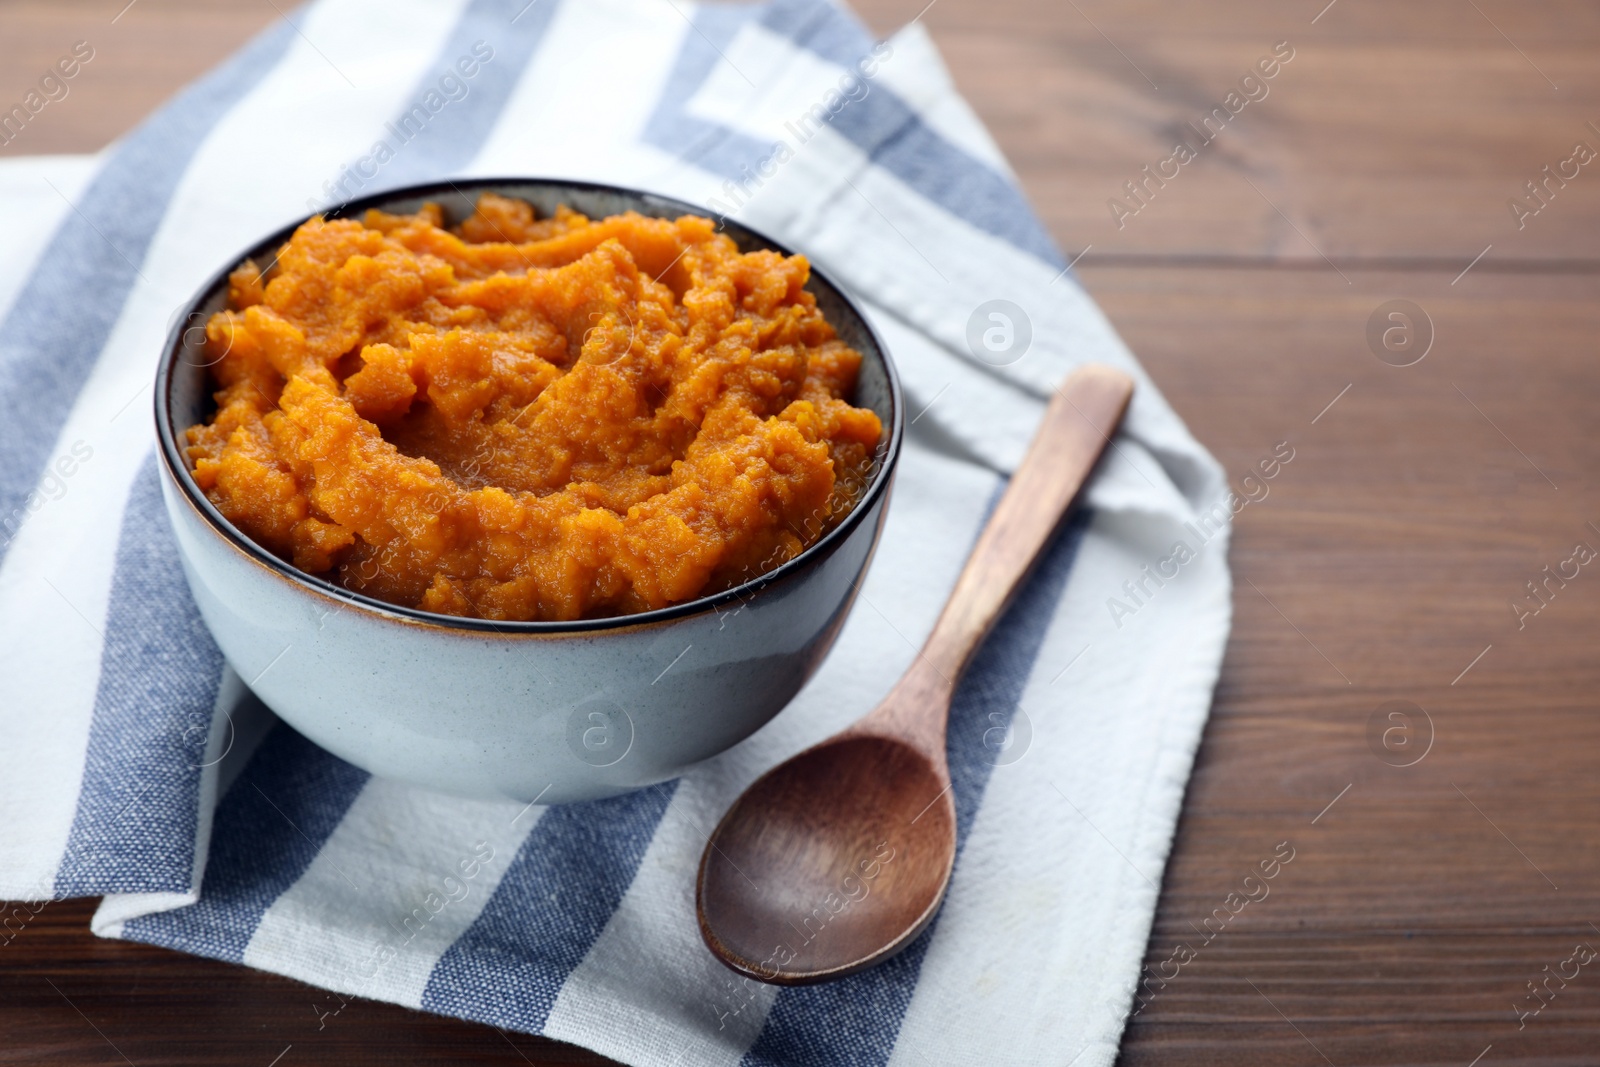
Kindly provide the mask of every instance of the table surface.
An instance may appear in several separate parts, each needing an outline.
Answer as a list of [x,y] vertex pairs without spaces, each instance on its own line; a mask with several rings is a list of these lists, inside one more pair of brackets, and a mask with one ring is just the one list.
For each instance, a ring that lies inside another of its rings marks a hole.
[[[1600,1045],[1600,974],[1552,981],[1538,1002],[1528,992],[1585,942],[1600,947],[1600,776],[1594,773],[1600,575],[1549,583],[1542,610],[1519,617],[1512,605],[1582,542],[1600,549],[1600,437],[1589,435],[1600,378],[1600,175],[1587,168],[1532,201],[1524,185],[1571,157],[1578,140],[1600,149],[1600,6],[1575,0],[1412,0],[1217,0],[1204,4],[1127,0],[940,0],[923,16],[962,86],[1082,278],[1184,419],[1237,479],[1283,440],[1296,459],[1237,520],[1233,633],[1164,884],[1146,962],[1159,966],[1182,943],[1202,946],[1127,1029],[1122,1064],[1592,1064]],[[282,978],[88,934],[91,901],[49,905],[0,956],[0,1062],[244,1064],[293,1063],[605,1063],[578,1049],[374,1003],[355,1002],[319,1033],[310,988]],[[280,14],[271,3],[143,0],[112,21],[125,0],[8,0],[0,5],[0,100],[12,100],[78,38],[97,48],[72,93],[0,154],[96,150]],[[1184,123],[1199,122],[1278,41],[1295,56],[1203,155],[1136,206],[1122,186],[1168,157]],[[1367,340],[1369,318],[1394,298],[1425,308],[1433,345],[1421,363],[1401,368],[1379,361]],[[1286,839],[1297,852],[1291,867],[1207,945],[1197,932],[1252,865]],[[868,0],[857,5],[879,33],[914,17],[925,0]],[[1413,731],[1383,735],[1389,701],[1410,701]],[[1520,195],[1540,212],[1517,219],[1507,201]],[[1108,201],[1139,207],[1116,222]]]

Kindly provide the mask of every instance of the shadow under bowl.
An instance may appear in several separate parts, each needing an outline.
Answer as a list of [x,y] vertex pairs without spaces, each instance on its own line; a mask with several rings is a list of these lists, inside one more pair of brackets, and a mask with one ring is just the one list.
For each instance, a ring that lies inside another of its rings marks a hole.
[[[864,356],[853,404],[874,410],[885,424],[869,484],[856,508],[813,546],[778,568],[723,593],[640,614],[574,622],[499,622],[439,615],[373,599],[297,569],[253,542],[213,506],[191,477],[181,435],[215,410],[199,325],[227,304],[227,273],[249,256],[265,262],[304,219],[260,241],[207,283],[179,315],[156,374],[155,405],[162,488],[184,570],[202,616],[232,668],[270,709],[310,740],[375,775],[464,796],[559,804],[616,795],[669,779],[740,742],[776,715],[814,673],[839,633],[881,532],[903,432],[903,406],[896,372],[881,339],[843,291],[814,267],[807,287],[841,338]],[[542,217],[561,204],[595,218],[631,210],[654,218],[706,213],[701,208],[652,193],[584,182],[505,177],[412,186],[355,200],[325,212],[330,217],[359,217],[369,208],[409,214],[426,201],[439,202],[451,224],[471,213],[477,195],[487,191],[531,201]],[[723,228],[742,250],[789,248],[730,220]]]

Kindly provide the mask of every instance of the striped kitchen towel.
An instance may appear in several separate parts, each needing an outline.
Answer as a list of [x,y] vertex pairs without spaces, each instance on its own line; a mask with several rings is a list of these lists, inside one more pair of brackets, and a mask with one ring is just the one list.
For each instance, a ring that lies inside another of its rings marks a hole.
[[[564,1039],[632,1064],[1111,1063],[1133,998],[1160,877],[1230,626],[1229,491],[1219,467],[1192,438],[1074,279],[919,24],[876,43],[847,10],[820,0],[734,5],[658,0],[320,0],[287,16],[99,157],[11,159],[0,179],[0,899],[104,895],[94,931],[262,968],[325,988]],[[228,669],[193,608],[161,508],[152,457],[151,374],[173,317],[199,283],[261,235],[332,200],[451,175],[545,175],[655,188],[752,225],[806,252],[866,306],[899,362],[913,416],[883,541],[837,648],[791,707],[748,741],[683,778],[616,799],[560,808],[459,800],[368,777],[278,724]],[[1126,368],[1140,383],[1130,414],[1077,516],[982,651],[957,696],[949,739],[962,848],[946,906],[934,926],[888,965],[830,985],[782,990],[734,978],[703,949],[693,918],[693,872],[708,829],[756,774],[870,708],[911,660],[1055,382],[1087,360]]]

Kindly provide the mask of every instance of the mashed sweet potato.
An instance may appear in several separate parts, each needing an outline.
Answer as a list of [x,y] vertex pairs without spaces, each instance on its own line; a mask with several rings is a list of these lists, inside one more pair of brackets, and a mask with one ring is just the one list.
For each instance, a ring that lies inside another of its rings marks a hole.
[[767,251],[743,254],[705,218],[653,219],[630,213],[594,221],[564,209],[542,220],[523,202],[484,193],[473,215],[451,230],[434,204],[409,217],[369,211],[364,221],[312,219],[297,230],[265,272],[248,261],[230,277],[230,307],[207,322],[205,347],[218,390],[213,419],[186,432],[194,478],[211,501],[248,536],[295,566],[385,601],[445,614],[505,620],[576,620],[656,609],[733,586],[798,555],[848,512],[861,497],[882,428],[876,414],[849,404],[861,356],[838,339],[805,289],[808,261]]

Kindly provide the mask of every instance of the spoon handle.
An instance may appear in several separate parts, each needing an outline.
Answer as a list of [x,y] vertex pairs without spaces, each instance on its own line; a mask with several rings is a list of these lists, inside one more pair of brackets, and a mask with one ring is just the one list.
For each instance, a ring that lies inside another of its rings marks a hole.
[[1086,365],[1074,371],[1053,395],[1038,431],[979,537],[912,672],[925,674],[922,681],[951,691],[975,651],[1005,609],[1056,530],[1116,430],[1130,401],[1134,383],[1125,373],[1100,365]]

